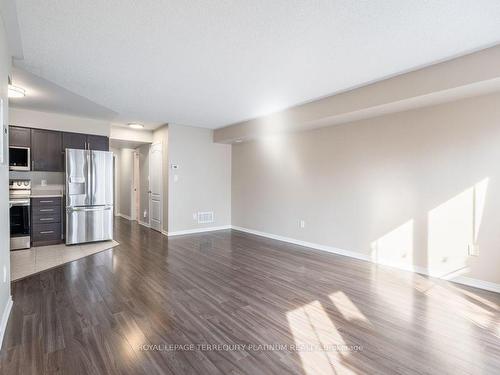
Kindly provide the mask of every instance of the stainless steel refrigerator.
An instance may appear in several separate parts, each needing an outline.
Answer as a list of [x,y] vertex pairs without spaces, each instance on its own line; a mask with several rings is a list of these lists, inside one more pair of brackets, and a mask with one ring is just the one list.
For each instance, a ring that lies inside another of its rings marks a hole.
[[113,158],[111,152],[73,149],[66,149],[66,233],[65,238],[66,244],[74,244],[113,239]]

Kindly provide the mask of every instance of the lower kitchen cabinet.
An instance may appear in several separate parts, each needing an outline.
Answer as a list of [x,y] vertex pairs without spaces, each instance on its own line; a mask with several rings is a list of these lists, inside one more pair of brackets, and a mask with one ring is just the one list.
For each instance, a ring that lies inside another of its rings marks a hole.
[[62,214],[63,214],[62,198],[58,197],[52,197],[48,198],[32,198],[31,201],[32,213],[31,228],[32,246],[42,246],[63,243],[63,238],[62,234],[63,226]]

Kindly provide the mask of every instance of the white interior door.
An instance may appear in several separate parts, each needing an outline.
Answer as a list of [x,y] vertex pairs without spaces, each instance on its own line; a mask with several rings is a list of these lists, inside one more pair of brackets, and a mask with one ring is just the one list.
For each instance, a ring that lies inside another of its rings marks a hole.
[[162,152],[162,144],[153,144],[150,149],[150,190],[149,194],[150,218],[150,224],[151,228],[161,232],[162,228]]
[[134,152],[133,176],[132,199],[132,220],[137,220],[137,221],[141,220],[140,207],[140,177],[139,156],[139,152]]

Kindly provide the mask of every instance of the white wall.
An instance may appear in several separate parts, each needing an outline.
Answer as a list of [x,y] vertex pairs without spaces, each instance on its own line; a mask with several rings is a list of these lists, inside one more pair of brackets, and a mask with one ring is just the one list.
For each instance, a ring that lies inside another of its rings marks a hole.
[[[493,94],[311,131],[233,145],[232,172],[232,225],[331,247],[346,250],[365,258],[410,269],[423,270],[437,276],[464,277],[500,284],[500,238],[498,230],[500,219],[500,94]],[[468,244],[479,246],[479,256],[467,256]],[[299,220],[305,220],[305,228],[299,228]]]
[[134,154],[135,150],[131,149],[119,149],[119,184],[118,189],[119,213],[129,218],[133,217],[132,216],[132,196],[133,174],[133,168]]
[[[9,239],[10,235],[9,212],[8,182],[9,178],[8,171],[8,137],[1,127],[0,141],[3,151],[3,161],[0,165],[0,340],[2,340],[11,306],[10,273],[10,243]],[[11,60],[7,45],[7,43],[3,21],[0,16],[0,96],[3,101],[4,122],[3,126],[7,128],[8,122],[8,93],[7,95],[8,83],[7,78],[10,71],[11,64]]]
[[[173,164],[178,165],[179,169],[170,169],[168,179],[168,232],[173,233],[186,230],[195,230],[200,228],[226,226],[231,224],[231,145],[213,143],[213,131],[209,129],[198,128],[186,126],[168,125],[168,159],[169,165],[164,167],[170,168]],[[214,211],[215,222],[207,224],[200,224],[192,217],[195,212]]]
[[110,134],[111,123],[109,121],[92,119],[67,115],[63,114],[35,111],[17,108],[12,108],[10,112],[10,125],[22,126],[27,127],[63,131],[109,136]]

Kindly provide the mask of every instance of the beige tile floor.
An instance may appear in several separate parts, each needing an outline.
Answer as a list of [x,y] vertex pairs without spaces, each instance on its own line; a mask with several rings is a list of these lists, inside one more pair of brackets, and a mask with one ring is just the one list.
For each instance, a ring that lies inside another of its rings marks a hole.
[[115,240],[78,245],[67,246],[63,244],[50,246],[38,247],[34,247],[30,249],[13,251],[10,253],[11,265],[11,281],[19,279],[65,263],[73,261],[119,245]]

